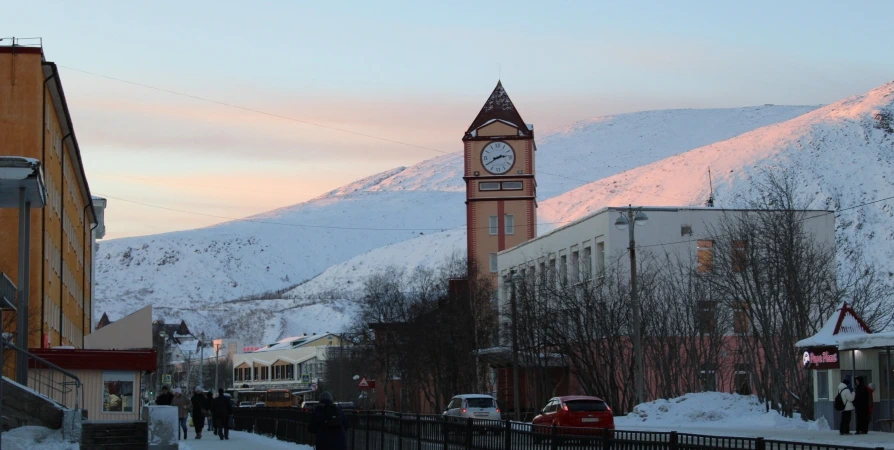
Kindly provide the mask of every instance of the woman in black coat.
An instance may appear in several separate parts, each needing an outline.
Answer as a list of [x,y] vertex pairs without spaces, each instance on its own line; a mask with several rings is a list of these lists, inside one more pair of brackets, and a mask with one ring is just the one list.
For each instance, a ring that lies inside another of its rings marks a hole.
[[854,408],[854,412],[856,416],[856,434],[867,434],[869,427],[869,411],[871,399],[863,376],[858,376],[855,380],[855,398],[853,402]]
[[195,392],[191,399],[191,411],[193,423],[196,430],[196,439],[201,439],[205,421],[206,402],[207,398],[200,388],[196,388]]

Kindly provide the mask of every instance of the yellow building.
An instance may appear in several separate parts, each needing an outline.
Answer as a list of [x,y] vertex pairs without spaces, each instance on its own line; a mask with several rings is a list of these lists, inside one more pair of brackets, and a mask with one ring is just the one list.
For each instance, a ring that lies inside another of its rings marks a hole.
[[[31,209],[30,292],[28,300],[28,348],[66,345],[82,349],[85,335],[90,333],[92,321],[92,301],[94,238],[98,220],[82,162],[81,155],[56,63],[46,61],[41,45],[25,46],[4,40],[0,42],[0,155],[30,157],[41,161],[46,189],[46,207]],[[18,210],[0,208],[0,271],[15,281],[18,275]],[[3,332],[16,332],[16,313],[3,313]]]

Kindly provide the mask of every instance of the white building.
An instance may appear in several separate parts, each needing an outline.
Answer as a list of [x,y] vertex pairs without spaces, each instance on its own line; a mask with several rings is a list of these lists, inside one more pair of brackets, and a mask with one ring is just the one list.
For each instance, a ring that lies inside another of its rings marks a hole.
[[[574,222],[514,247],[498,253],[498,299],[501,316],[506,317],[504,307],[508,302],[510,294],[509,277],[513,269],[518,273],[533,271],[537,273],[554,268],[557,280],[574,283],[600,276],[609,265],[618,264],[629,271],[629,260],[626,253],[629,246],[629,230],[616,228],[615,222],[628,207],[607,207]],[[755,214],[759,211],[703,207],[642,207],[641,211],[647,215],[648,220],[635,228],[635,237],[639,260],[643,251],[658,254],[692,258],[694,268],[698,257],[704,257],[707,252],[713,257],[713,243],[710,239],[712,227],[718,227],[725,214]],[[835,215],[831,210],[804,211],[810,219],[802,221],[805,231],[814,235],[821,245],[835,245]]]
[[326,333],[319,335],[313,334],[286,338],[252,352],[239,353],[233,356],[234,383],[235,387],[247,387],[261,389],[284,389],[307,390],[310,384],[323,381],[327,350],[331,347],[341,345],[341,339],[336,334]]

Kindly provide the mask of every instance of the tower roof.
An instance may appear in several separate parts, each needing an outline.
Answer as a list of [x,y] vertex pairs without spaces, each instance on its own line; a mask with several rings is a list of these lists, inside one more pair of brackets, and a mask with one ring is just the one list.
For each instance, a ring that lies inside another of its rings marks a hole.
[[488,122],[495,120],[499,120],[510,123],[518,129],[520,134],[527,135],[529,131],[528,127],[522,118],[503,87],[499,80],[497,85],[468,129],[466,133],[470,133]]
[[99,329],[112,323],[105,312],[104,312],[95,329]]

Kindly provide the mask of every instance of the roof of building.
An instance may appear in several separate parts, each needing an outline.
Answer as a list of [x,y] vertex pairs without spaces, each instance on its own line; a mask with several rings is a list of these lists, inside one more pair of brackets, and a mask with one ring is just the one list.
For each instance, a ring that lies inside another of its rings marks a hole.
[[503,87],[500,80],[480,111],[467,130],[467,134],[472,135],[472,132],[487,124],[497,120],[511,125],[519,130],[520,135],[529,135],[533,127],[528,125],[522,118]]
[[306,335],[285,338],[255,350],[255,352],[265,352],[269,351],[282,350],[307,346],[309,344],[324,338],[331,338],[335,336],[335,334],[326,332],[318,335],[314,333],[311,335]]
[[112,323],[113,323],[108,317],[107,313],[104,312],[101,318],[97,324],[95,329],[99,329]]
[[847,302],[843,302],[836,311],[827,321],[817,334],[797,342],[796,347],[812,347],[833,346],[838,347],[840,342],[846,338],[870,335],[872,331]]
[[[63,369],[78,370],[125,370],[155,372],[157,365],[157,356],[155,350],[92,350],[55,348],[51,349],[33,348],[29,352]],[[33,359],[29,359],[29,368],[34,369],[46,368],[47,367]]]

